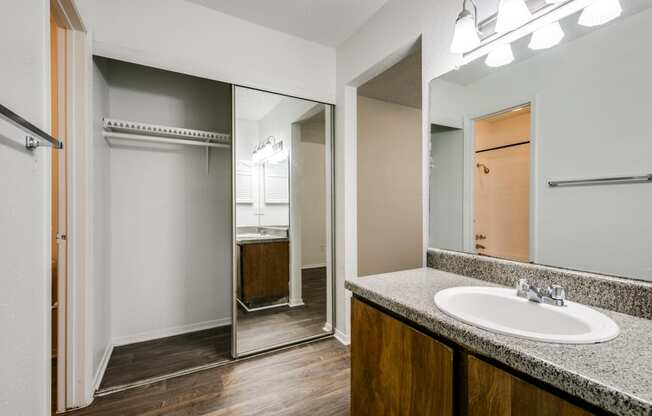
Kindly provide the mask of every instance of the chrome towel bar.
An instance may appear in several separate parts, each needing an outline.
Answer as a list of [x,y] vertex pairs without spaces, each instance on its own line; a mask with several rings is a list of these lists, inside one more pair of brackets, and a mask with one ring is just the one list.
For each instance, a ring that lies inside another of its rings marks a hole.
[[639,183],[648,182],[652,182],[652,174],[645,174],[643,175],[626,176],[612,177],[608,177],[585,179],[567,180],[551,181],[547,182],[550,187],[577,186],[612,184]]
[[[26,120],[0,103],[0,115],[1,115],[13,124],[42,139],[49,144],[49,146],[55,149],[63,149],[63,143],[45,132]],[[25,140],[25,147],[30,150],[34,150],[41,145],[41,141],[34,137],[28,135]]]

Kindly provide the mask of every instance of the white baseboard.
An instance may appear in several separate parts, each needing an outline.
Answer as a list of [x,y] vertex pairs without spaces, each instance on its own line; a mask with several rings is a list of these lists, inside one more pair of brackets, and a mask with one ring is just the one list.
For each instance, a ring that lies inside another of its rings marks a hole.
[[309,269],[318,268],[322,268],[326,267],[326,263],[321,263],[323,264],[316,264],[302,265],[301,268],[302,270]]
[[101,360],[98,368],[94,376],[93,383],[92,394],[99,389],[102,380],[110,359],[113,349],[113,345],[109,344],[106,348]]
[[332,326],[329,322],[325,323],[322,329],[325,332],[331,332],[332,330]]
[[303,305],[305,305],[301,297],[296,299],[290,299],[288,304],[290,308],[291,307],[305,306]]
[[232,324],[231,318],[223,318],[221,319],[213,320],[167,328],[130,335],[115,337],[113,340],[113,347],[121,346],[141,342],[198,331],[218,327],[230,325]]
[[335,331],[334,337],[342,344],[346,346],[350,345],[350,336],[348,335],[336,328]]

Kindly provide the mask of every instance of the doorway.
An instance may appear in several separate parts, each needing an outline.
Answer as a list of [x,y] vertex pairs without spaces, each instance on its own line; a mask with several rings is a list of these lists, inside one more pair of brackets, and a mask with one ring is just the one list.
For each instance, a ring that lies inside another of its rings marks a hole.
[[529,262],[530,218],[530,148],[531,110],[528,104],[477,119],[474,125],[474,161],[473,165],[474,181],[474,247],[477,254],[525,262]]

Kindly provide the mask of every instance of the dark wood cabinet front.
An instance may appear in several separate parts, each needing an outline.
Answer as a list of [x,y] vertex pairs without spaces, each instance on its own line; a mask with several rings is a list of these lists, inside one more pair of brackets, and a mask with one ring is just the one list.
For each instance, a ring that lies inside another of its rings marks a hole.
[[468,393],[467,400],[469,416],[516,416],[520,415],[543,416],[591,416],[591,413],[539,387],[525,381],[474,356],[468,356]]
[[351,369],[352,395],[351,414],[356,416],[399,415],[425,415],[441,416],[452,415],[453,399],[453,353],[451,349],[430,337],[354,298],[352,302],[352,318]]
[[588,411],[594,406],[585,405],[564,393],[555,394],[553,388],[536,382],[528,382],[513,372],[495,366],[458,345],[448,341],[440,341],[433,335],[429,335],[416,329],[410,324],[385,312],[381,309],[354,297],[352,301],[351,364],[351,415],[358,416],[376,415],[425,416],[459,415],[468,416],[586,416],[605,413]]
[[289,242],[272,242],[241,244],[240,249],[240,298],[243,303],[252,308],[268,305],[288,298],[289,294]]

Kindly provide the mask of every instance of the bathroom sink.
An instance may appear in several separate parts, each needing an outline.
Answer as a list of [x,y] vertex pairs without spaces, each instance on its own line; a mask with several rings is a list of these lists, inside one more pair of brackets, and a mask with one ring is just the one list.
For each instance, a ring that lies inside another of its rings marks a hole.
[[440,291],[434,297],[434,301],[438,308],[448,315],[468,324],[498,333],[538,341],[567,344],[585,344],[603,342],[615,338],[619,332],[617,324],[607,316],[600,312],[591,308],[577,303],[566,301],[564,306],[559,306],[533,302],[517,296],[515,289],[486,287],[456,287]]

